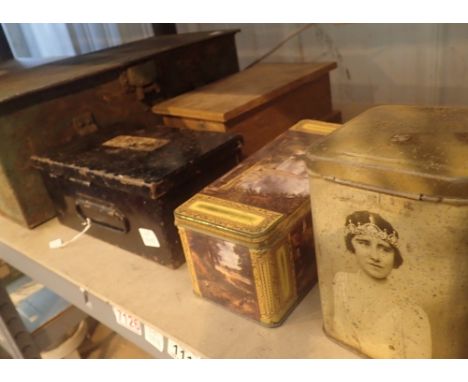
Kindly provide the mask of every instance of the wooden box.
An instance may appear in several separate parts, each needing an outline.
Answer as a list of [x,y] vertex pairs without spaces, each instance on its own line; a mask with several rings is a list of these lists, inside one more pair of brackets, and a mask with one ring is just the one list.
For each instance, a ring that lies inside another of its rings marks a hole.
[[468,358],[468,352],[468,256],[467,224],[468,216],[468,180],[467,176],[468,140],[468,109],[415,107],[394,105],[372,108],[348,122],[341,129],[310,148],[307,158],[310,175],[310,191],[324,328],[330,336],[368,356],[378,358]]
[[32,227],[54,216],[54,209],[39,175],[29,167],[29,156],[60,145],[99,129],[105,129],[118,122],[130,123],[140,127],[162,122],[149,109],[154,103],[190,90],[238,71],[238,66],[234,38],[235,31],[225,31],[161,36],[147,39],[100,51],[42,65],[12,61],[5,62],[0,65],[0,212],[19,223]]
[[336,63],[309,63],[307,64],[260,64],[199,89],[160,103],[152,108],[154,112],[163,116],[164,124],[176,127],[185,127],[198,130],[231,131],[243,134],[245,141],[244,154],[247,156],[253,153],[300,120],[308,118],[336,122],[340,122],[340,113],[333,111],[332,107],[329,72],[336,67]]
[[162,126],[136,130],[132,128],[115,126],[112,130],[91,135],[63,148],[32,158],[34,166],[41,170],[45,183],[56,208],[60,222],[81,231],[85,222],[91,223],[86,233],[169,267],[176,268],[185,261],[173,220],[173,210],[203,187],[235,166],[239,162],[242,139],[239,135],[211,132],[199,132]]
[[301,121],[258,152],[245,160],[230,172],[207,187],[175,210],[175,215],[195,293],[267,326],[278,326],[316,281],[316,271],[313,247],[307,173],[302,158],[308,145],[340,125],[314,121]]

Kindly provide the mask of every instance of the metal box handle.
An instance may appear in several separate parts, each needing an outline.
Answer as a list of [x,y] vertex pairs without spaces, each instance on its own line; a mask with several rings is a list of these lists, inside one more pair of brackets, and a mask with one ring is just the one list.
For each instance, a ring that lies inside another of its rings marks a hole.
[[76,212],[83,220],[90,219],[93,224],[121,233],[127,233],[129,230],[129,222],[125,215],[114,206],[101,202],[82,198],[78,198],[75,203]]

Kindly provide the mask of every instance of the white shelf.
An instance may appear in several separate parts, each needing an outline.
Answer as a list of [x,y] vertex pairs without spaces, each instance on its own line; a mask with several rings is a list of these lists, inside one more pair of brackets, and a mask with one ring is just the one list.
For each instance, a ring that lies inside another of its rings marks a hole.
[[[176,270],[169,269],[86,235],[66,248],[52,250],[48,248],[48,241],[58,238],[68,239],[75,235],[75,231],[59,224],[58,220],[54,219],[32,230],[26,229],[0,216],[0,257],[24,273],[35,279],[151,354],[159,358],[169,358],[167,351],[168,338],[195,355],[205,358],[358,358],[355,354],[332,341],[323,333],[318,288],[314,288],[292,313],[282,326],[275,328],[265,328],[254,322],[239,316],[209,301],[199,298],[193,294],[186,265]],[[144,335],[137,335],[116,322],[112,307],[117,307],[140,320],[145,327],[149,326],[164,336],[165,345],[162,353],[144,339]]]

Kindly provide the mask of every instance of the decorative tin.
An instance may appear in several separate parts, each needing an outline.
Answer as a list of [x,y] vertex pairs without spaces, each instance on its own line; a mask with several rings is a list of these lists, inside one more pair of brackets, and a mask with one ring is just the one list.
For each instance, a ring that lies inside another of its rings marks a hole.
[[268,326],[278,326],[317,280],[313,247],[307,173],[302,158],[306,148],[310,143],[334,129],[339,125],[315,121],[301,121],[261,150],[242,162],[235,168],[176,209],[175,215],[195,293]]
[[341,119],[340,113],[332,109],[329,72],[336,67],[336,63],[290,63],[272,64],[260,64],[193,91],[155,105],[152,111],[163,116],[164,124],[176,127],[184,127],[198,130],[225,131],[237,132],[243,135],[245,140],[244,154],[249,155],[255,152],[298,121],[306,118],[337,122]]
[[151,113],[150,108],[154,103],[180,94],[238,71],[238,66],[234,38],[235,31],[218,31],[218,33],[209,32],[162,36],[151,38],[96,52],[49,63],[8,61],[0,64],[0,212],[19,223],[31,227],[35,226],[54,216],[54,208],[40,177],[29,165],[29,157],[101,129],[105,129],[117,123],[129,123],[141,128],[153,124],[161,123],[161,119]]
[[33,165],[41,170],[45,183],[56,208],[60,222],[80,231],[88,218],[91,225],[87,232],[91,235],[165,265],[175,268],[182,264],[184,259],[173,220],[173,210],[207,184],[223,174],[238,163],[242,141],[240,136],[230,134],[209,132],[204,133],[161,126],[139,130],[126,126],[115,126],[112,130],[91,135],[52,153],[32,157]]
[[467,251],[468,187],[466,161],[468,154],[468,109],[397,106],[381,106],[369,110],[349,122],[341,129],[310,148],[307,158],[310,176],[311,200],[322,307],[325,331],[332,337],[370,357],[389,358],[464,358],[468,356],[468,302],[467,298],[468,262]]

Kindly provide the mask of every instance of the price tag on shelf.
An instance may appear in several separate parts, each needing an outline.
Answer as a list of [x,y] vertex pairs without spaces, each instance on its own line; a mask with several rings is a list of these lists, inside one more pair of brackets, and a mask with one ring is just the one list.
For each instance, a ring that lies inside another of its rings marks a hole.
[[172,358],[179,359],[199,359],[201,358],[188,351],[172,340],[168,338],[168,345],[167,352]]
[[145,324],[144,329],[144,334],[145,340],[155,347],[158,351],[163,352],[164,350],[164,336],[152,328]]
[[130,314],[116,307],[113,307],[113,311],[116,319],[116,322],[120,325],[126,328],[136,334],[141,335],[142,335],[142,323],[136,318]]

